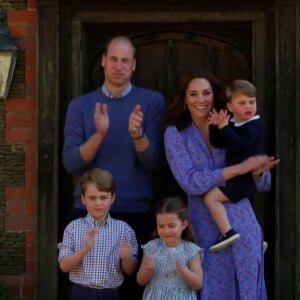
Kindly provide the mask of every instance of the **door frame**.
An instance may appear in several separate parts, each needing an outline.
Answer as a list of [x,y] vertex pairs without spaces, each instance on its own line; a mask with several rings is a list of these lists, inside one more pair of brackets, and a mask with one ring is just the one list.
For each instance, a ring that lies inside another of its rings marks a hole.
[[[56,246],[58,241],[58,212],[59,190],[58,180],[60,175],[61,153],[59,146],[59,136],[60,124],[59,113],[60,109],[59,102],[66,97],[70,99],[77,95],[81,94],[83,82],[81,77],[84,60],[81,54],[82,23],[102,21],[107,23],[124,22],[200,22],[223,22],[246,21],[252,23],[252,32],[253,58],[252,73],[258,92],[258,97],[271,97],[266,94],[266,82],[271,75],[267,72],[265,15],[263,10],[251,11],[200,11],[196,12],[164,11],[149,12],[145,11],[115,11],[110,10],[99,12],[73,11],[69,8],[61,6],[59,0],[37,1],[38,17],[37,46],[38,110],[37,114],[38,118],[37,151],[38,155],[37,172],[37,201],[38,215],[37,230],[36,299],[46,300],[58,299],[57,290],[58,273],[57,252]],[[71,61],[67,52],[70,41],[73,51]],[[71,79],[72,85],[68,84],[68,78]],[[262,114],[267,110],[263,108]]]

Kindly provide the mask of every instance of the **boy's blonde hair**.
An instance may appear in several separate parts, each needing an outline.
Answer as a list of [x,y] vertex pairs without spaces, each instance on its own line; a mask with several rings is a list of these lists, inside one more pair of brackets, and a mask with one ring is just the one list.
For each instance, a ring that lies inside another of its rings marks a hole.
[[91,183],[97,184],[96,185],[99,191],[111,192],[113,195],[115,192],[115,182],[113,177],[110,172],[99,168],[96,168],[89,170],[84,173],[81,179],[81,194],[84,195],[88,184]]
[[246,80],[240,79],[236,79],[238,80],[234,80],[231,84],[227,86],[226,91],[226,96],[229,102],[231,100],[232,96],[239,94],[240,95],[241,94],[251,98],[256,97],[256,87],[250,82]]

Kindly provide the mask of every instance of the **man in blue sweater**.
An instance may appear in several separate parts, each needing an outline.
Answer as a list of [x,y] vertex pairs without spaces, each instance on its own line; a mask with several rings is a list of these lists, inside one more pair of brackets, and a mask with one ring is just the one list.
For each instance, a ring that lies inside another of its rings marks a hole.
[[[152,172],[160,163],[163,151],[161,124],[165,109],[165,100],[159,92],[138,87],[130,83],[131,76],[136,67],[135,54],[135,49],[129,38],[122,36],[117,36],[110,40],[102,57],[102,64],[105,79],[103,85],[93,92],[81,96],[72,100],[67,110],[64,131],[65,137],[63,149],[63,162],[67,171],[79,178],[87,170],[97,167],[108,170],[115,179],[117,188],[116,193],[116,200],[111,209],[111,216],[126,221],[135,231],[139,245],[147,242],[152,230],[152,220],[150,212],[150,204],[153,195],[152,186]],[[75,200],[73,214],[73,219],[86,215],[85,209],[80,200],[80,187],[78,183],[74,192]],[[131,287],[126,288],[126,279],[123,294],[120,299],[141,299],[141,293]]]

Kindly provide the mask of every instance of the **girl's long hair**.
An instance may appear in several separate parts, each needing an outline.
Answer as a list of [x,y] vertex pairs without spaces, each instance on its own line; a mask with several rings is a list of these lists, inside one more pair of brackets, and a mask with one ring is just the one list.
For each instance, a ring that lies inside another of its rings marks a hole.
[[[160,214],[168,214],[166,213],[176,214],[178,217],[182,222],[186,220],[188,221],[188,223],[187,227],[183,230],[181,238],[188,241],[195,242],[195,236],[191,223],[189,219],[189,214],[187,205],[185,201],[176,195],[175,197],[169,197],[161,199],[158,203],[155,210],[155,215]],[[153,235],[154,239],[158,237],[158,234],[157,229],[156,229]]]

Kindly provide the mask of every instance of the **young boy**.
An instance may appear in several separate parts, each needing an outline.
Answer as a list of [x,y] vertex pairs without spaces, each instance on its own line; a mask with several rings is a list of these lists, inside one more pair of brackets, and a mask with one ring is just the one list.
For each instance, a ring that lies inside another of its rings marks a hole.
[[69,278],[72,283],[71,294],[71,300],[87,299],[92,300],[100,299],[115,300],[119,300],[119,288],[123,281],[124,277],[124,273],[131,274],[135,271],[137,264],[138,247],[135,234],[133,230],[128,224],[123,221],[111,218],[109,214],[109,211],[115,199],[115,183],[111,174],[107,171],[96,168],[85,172],[81,179],[81,199],[87,210],[87,216],[73,221],[67,226],[64,232],[63,241],[59,245],[59,255],[58,259],[60,268],[63,272],[69,272]]
[[[210,128],[210,142],[215,147],[222,148],[226,148],[226,165],[229,166],[239,163],[251,156],[264,153],[264,132],[260,117],[256,113],[257,109],[256,102],[256,88],[248,81],[239,79],[232,82],[226,89],[226,95],[228,99],[227,108],[233,116],[231,119],[226,110],[221,110],[218,114],[214,109],[211,113],[209,118]],[[237,202],[245,198],[252,198],[256,190],[256,186],[252,174],[250,173],[244,175],[235,177],[227,181],[224,186],[212,189],[204,197],[204,202],[221,233],[215,244],[210,247],[210,252],[215,252],[220,251],[240,238],[240,236],[231,226],[227,217],[226,210],[223,203],[228,201]]]

